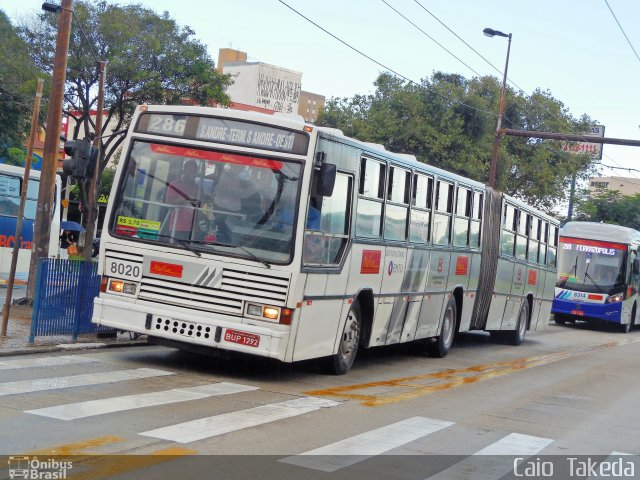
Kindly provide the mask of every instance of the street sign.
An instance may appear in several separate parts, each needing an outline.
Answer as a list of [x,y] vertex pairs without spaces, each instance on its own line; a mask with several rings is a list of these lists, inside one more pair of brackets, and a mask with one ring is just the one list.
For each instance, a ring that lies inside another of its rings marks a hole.
[[[582,154],[587,154],[594,160],[602,160],[602,143],[580,142],[563,142],[561,148],[563,151]],[[583,134],[586,136],[604,137],[605,126],[601,125],[594,125],[589,128],[589,131]]]

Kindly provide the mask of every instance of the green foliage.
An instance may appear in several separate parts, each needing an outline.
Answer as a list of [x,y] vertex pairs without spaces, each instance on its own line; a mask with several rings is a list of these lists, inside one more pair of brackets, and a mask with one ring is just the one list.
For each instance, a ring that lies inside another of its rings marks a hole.
[[[459,75],[436,72],[428,79],[424,79],[420,85],[412,84],[386,73],[381,74],[374,83],[376,90],[372,95],[356,95],[352,98],[329,99],[319,117],[317,124],[341,129],[346,135],[368,142],[381,143],[390,151],[413,154],[421,161],[484,182],[488,179],[496,126],[496,113],[499,108],[501,85],[495,77],[466,78]],[[571,155],[561,151],[559,142],[555,141],[502,136],[497,167],[497,187],[509,194],[524,199],[529,203],[549,211],[566,200],[573,174],[580,180],[591,175],[597,165],[586,156]],[[523,130],[535,130],[551,132],[578,132],[594,122],[586,115],[579,119],[573,118],[563,104],[547,91],[536,90],[529,96],[507,89],[502,127]]]
[[0,9],[0,72],[0,157],[8,158],[8,162],[14,162],[16,158],[16,152],[9,154],[9,148],[22,146],[30,131],[30,120],[36,88],[38,72],[28,54],[27,44],[20,38],[5,13]]
[[101,176],[100,190],[99,194],[109,195],[111,190],[115,174],[116,168],[106,168],[103,172]]
[[576,202],[574,220],[578,220],[596,222],[601,222],[620,225],[640,230],[640,194],[629,196],[622,195],[619,191],[609,191],[605,190],[597,193],[596,195],[590,196],[584,191]]
[[26,151],[20,147],[10,147],[6,149],[6,157],[5,164],[23,167],[25,166],[26,155]]

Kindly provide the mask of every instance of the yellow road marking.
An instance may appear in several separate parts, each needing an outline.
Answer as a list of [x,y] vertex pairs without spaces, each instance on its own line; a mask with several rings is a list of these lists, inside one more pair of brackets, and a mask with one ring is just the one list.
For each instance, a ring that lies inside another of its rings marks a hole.
[[72,462],[73,467],[68,472],[67,478],[77,480],[98,480],[171,461],[184,456],[198,454],[197,450],[178,447],[171,447],[157,450],[145,455],[110,454],[106,455],[88,451],[102,446],[122,442],[126,439],[122,437],[110,435],[36,450],[26,453],[25,456],[34,457],[40,456],[40,460],[44,461],[47,457],[56,457],[56,460]]
[[[70,470],[69,480],[99,480],[119,475],[141,469],[172,461],[187,455],[198,454],[196,450],[189,449],[178,447],[174,447],[156,451],[146,455],[111,455],[94,457],[77,464],[78,470]],[[74,461],[74,469],[77,465]]]
[[[536,356],[519,358],[514,360],[474,366],[455,370],[451,369],[435,373],[429,373],[393,379],[325,389],[302,392],[307,395],[327,396],[360,401],[363,406],[377,407],[423,396],[434,392],[446,390],[473,383],[513,373],[521,370],[535,367],[600,350],[625,344],[638,342],[640,339],[614,341],[574,351],[567,351]],[[388,391],[384,393],[373,394],[361,393],[367,389],[388,387]]]
[[86,454],[85,450],[89,448],[94,448],[109,444],[116,443],[124,441],[124,438],[116,436],[109,435],[72,443],[55,446],[29,452],[25,455],[33,456],[38,455],[79,455]]

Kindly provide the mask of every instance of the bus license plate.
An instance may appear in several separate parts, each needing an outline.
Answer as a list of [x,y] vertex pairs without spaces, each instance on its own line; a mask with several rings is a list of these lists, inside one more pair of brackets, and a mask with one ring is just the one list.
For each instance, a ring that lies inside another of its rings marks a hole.
[[260,336],[258,335],[248,333],[235,330],[227,329],[225,332],[224,339],[225,341],[239,344],[252,347],[259,347]]
[[580,310],[571,310],[571,314],[580,316],[584,316],[584,311]]

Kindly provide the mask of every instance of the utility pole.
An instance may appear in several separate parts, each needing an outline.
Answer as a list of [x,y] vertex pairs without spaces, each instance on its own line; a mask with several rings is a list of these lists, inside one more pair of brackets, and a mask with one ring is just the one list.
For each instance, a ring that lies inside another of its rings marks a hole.
[[[60,15],[58,22],[58,31],[52,78],[52,87],[48,110],[44,151],[39,187],[34,230],[34,239],[31,256],[27,294],[27,300],[32,302],[34,295],[37,271],[39,260],[49,255],[50,228],[54,211],[54,197],[56,172],[59,147],[64,89],[73,9],[73,0],[61,0]],[[60,232],[53,232],[56,236]]]
[[33,146],[38,126],[38,119],[43,88],[44,79],[38,79],[37,88],[32,115],[30,133],[21,190],[21,199],[16,221],[16,230],[13,248],[12,257],[5,301],[2,316],[2,324],[0,336],[6,336],[10,311],[18,257],[22,236],[22,228],[31,167],[33,152]]
[[90,185],[88,199],[88,210],[84,249],[84,261],[90,261],[92,256],[92,243],[96,229],[97,217],[97,187],[100,168],[102,137],[104,86],[106,71],[106,62],[102,60],[99,64],[100,74],[95,129],[94,148],[97,149],[97,156],[92,177],[90,181]]

